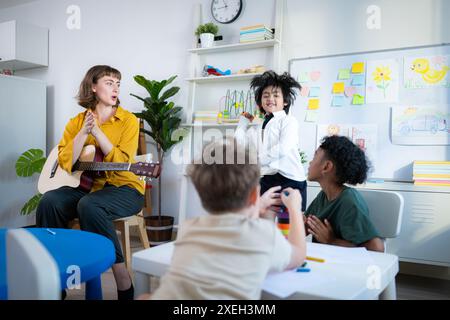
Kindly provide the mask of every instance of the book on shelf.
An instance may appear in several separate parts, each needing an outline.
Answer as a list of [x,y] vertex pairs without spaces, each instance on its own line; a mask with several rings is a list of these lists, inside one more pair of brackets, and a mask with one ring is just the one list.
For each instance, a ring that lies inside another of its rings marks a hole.
[[415,185],[428,186],[450,186],[450,161],[414,161],[413,166],[413,180]]

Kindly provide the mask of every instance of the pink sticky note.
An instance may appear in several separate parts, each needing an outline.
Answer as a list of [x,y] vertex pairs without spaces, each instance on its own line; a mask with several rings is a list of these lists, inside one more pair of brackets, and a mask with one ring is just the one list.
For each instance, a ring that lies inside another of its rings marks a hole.
[[345,94],[347,97],[351,97],[355,94],[356,90],[354,87],[346,87],[345,90]]
[[314,71],[310,73],[310,79],[313,81],[318,81],[320,79],[321,73],[320,71]]
[[300,91],[300,95],[304,97],[307,97],[309,94],[310,88],[305,86],[302,86],[301,90]]

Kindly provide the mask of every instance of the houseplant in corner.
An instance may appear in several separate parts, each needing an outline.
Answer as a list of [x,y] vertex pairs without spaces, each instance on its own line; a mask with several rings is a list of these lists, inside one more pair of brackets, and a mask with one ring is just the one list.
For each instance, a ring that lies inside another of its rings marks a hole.
[[[186,132],[179,128],[181,121],[180,114],[183,107],[175,106],[174,102],[168,102],[167,100],[177,94],[180,88],[175,86],[168,88],[162,93],[163,89],[173,82],[176,76],[173,76],[166,80],[159,81],[149,80],[140,75],[136,75],[134,79],[139,85],[145,88],[149,95],[146,99],[131,93],[131,95],[142,101],[145,108],[142,112],[133,113],[138,117],[144,120],[150,128],[150,130],[143,129],[144,133],[150,136],[156,145],[159,162],[164,169],[164,159],[167,152],[176,144],[182,140]],[[174,220],[172,216],[165,216],[161,215],[161,210],[162,204],[161,200],[162,196],[162,173],[158,181],[158,216],[145,217],[150,241],[152,245],[164,243],[171,240],[172,227]],[[165,230],[167,232],[157,232]]]
[[[31,177],[35,173],[40,174],[43,168],[46,158],[44,155],[44,151],[40,149],[30,149],[21,154],[16,162],[15,167],[17,176],[22,177]],[[27,201],[21,210],[21,215],[28,215],[32,213],[37,207],[42,197],[42,194],[38,193]]]
[[204,48],[212,47],[214,44],[214,37],[217,35],[218,31],[218,26],[213,23],[205,23],[207,24],[202,24],[197,27],[195,34],[200,37],[201,47]]

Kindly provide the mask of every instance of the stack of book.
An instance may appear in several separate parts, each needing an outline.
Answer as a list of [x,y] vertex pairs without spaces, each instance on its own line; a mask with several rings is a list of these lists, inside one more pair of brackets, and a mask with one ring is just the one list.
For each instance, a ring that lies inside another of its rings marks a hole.
[[197,111],[193,113],[193,122],[196,123],[202,122],[205,123],[217,123],[218,113],[217,111],[211,110],[207,110],[205,111]]
[[242,27],[240,30],[240,42],[243,43],[258,41],[274,39],[274,35],[273,31],[262,24],[251,26],[246,27]]
[[414,161],[413,166],[413,179],[415,185],[440,186],[450,186],[450,161]]

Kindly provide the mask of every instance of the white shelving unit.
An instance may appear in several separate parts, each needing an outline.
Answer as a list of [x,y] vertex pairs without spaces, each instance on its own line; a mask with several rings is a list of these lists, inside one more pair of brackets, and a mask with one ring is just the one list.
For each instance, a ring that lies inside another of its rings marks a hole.
[[[217,46],[209,48],[194,48],[187,51],[190,53],[190,77],[185,80],[189,82],[189,90],[186,123],[182,125],[183,127],[209,129],[207,128],[232,129],[237,127],[237,123],[214,124],[216,123],[193,123],[193,112],[203,110],[211,110],[211,99],[207,103],[208,98],[216,95],[217,90],[225,90],[231,86],[238,86],[248,88],[252,78],[260,73],[234,74],[227,76],[217,76],[203,77],[201,73],[205,64],[215,65],[207,61],[213,57],[220,61],[233,54],[232,63],[229,67],[233,70],[239,69],[235,62],[241,62],[238,55],[244,55],[250,53],[256,53],[256,51],[267,50],[262,55],[267,60],[262,63],[255,58],[251,60],[253,65],[261,64],[265,65],[266,69],[271,69],[277,72],[280,72],[281,42],[282,36],[283,14],[286,0],[275,0],[275,18],[274,24],[275,32],[274,39],[247,43],[239,43]],[[181,180],[180,201],[180,207],[178,217],[178,224],[182,223],[186,216],[188,202],[188,179],[186,175],[182,174]],[[189,134],[187,140],[190,150],[190,159],[192,159],[195,152],[192,152],[193,144],[193,135]],[[218,105],[213,107],[217,108],[217,112],[221,111]],[[266,63],[269,56],[271,57],[269,63]],[[182,173],[187,172],[185,166]]]

